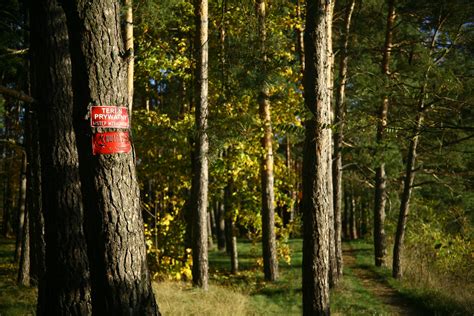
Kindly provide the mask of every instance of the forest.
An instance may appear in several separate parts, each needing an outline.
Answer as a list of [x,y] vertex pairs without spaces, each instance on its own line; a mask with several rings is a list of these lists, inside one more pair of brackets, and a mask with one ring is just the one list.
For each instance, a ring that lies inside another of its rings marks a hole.
[[0,315],[331,315],[473,315],[474,306],[474,4],[471,0],[83,0],[1,0],[0,15]]

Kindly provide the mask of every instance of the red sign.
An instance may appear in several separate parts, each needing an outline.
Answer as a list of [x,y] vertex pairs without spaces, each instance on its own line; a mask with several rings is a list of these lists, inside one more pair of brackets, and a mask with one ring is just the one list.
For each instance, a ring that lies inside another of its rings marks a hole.
[[115,131],[113,132],[95,133],[92,137],[92,147],[93,155],[102,154],[127,153],[131,151],[131,145],[128,132],[119,132]]
[[91,119],[91,126],[94,127],[119,128],[129,128],[129,121],[128,110],[126,107],[108,106],[92,106],[90,115]]

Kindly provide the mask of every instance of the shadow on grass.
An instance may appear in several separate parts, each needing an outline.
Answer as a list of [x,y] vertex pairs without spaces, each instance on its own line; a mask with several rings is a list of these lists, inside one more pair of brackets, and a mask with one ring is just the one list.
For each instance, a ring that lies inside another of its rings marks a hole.
[[343,250],[346,254],[351,255],[356,258],[355,269],[362,269],[368,272],[373,280],[394,290],[400,298],[416,310],[419,315],[474,315],[472,310],[468,310],[463,306],[461,306],[442,293],[436,292],[430,289],[423,288],[417,289],[408,288],[400,281],[393,279],[391,274],[391,270],[385,267],[377,267],[370,263],[373,259],[373,246],[367,242],[361,241],[355,241],[346,243],[350,248]]

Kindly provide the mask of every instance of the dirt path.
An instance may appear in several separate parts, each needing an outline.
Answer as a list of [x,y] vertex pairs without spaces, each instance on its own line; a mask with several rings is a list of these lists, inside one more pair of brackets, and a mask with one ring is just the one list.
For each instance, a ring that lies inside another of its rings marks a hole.
[[385,281],[384,279],[366,267],[357,264],[355,257],[357,250],[353,249],[346,245],[343,250],[343,254],[344,266],[351,269],[356,277],[360,280],[361,284],[375,297],[387,307],[389,315],[421,315],[423,312],[414,307]]

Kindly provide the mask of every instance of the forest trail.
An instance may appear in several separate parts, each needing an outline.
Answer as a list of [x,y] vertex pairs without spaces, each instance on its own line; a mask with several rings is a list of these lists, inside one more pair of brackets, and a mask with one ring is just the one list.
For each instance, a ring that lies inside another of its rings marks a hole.
[[382,276],[378,275],[375,271],[371,270],[369,266],[356,263],[356,257],[359,251],[360,253],[366,251],[362,249],[354,249],[349,245],[347,244],[343,246],[343,256],[344,268],[351,269],[353,273],[359,280],[365,289],[371,293],[373,297],[380,301],[386,308],[388,315],[419,315],[424,313],[415,307],[406,299],[399,294],[396,290],[392,288]]

